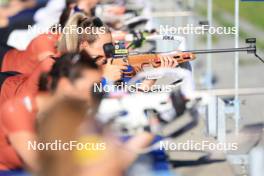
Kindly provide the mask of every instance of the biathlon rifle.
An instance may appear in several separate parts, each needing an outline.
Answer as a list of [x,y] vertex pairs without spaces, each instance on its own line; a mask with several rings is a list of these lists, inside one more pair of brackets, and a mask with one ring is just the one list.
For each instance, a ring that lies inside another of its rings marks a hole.
[[254,54],[260,61],[264,63],[263,59],[257,55],[256,40],[255,38],[248,38],[245,42],[250,46],[238,48],[216,49],[197,50],[181,51],[162,52],[140,53],[129,53],[126,47],[124,42],[119,42],[114,45],[110,43],[104,45],[104,51],[107,58],[112,58],[111,63],[117,65],[122,65],[126,64],[132,67],[132,69],[124,72],[124,77],[132,77],[139,72],[146,66],[151,66],[157,68],[161,66],[160,56],[169,56],[177,60],[179,64],[191,61],[195,59],[197,55],[201,54],[218,53],[242,52],[246,52],[250,54]]

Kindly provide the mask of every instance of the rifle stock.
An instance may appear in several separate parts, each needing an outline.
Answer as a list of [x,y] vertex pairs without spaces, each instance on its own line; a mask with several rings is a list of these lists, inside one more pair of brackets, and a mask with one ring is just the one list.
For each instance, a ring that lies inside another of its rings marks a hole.
[[139,72],[145,67],[152,66],[150,67],[157,68],[161,66],[160,56],[169,56],[177,60],[178,63],[182,63],[194,60],[196,58],[194,54],[193,53],[181,52],[170,52],[172,53],[153,54],[141,54],[129,55],[128,57],[120,58],[116,58],[112,60],[112,64],[117,65],[128,65],[132,67],[132,71],[126,72],[124,72],[125,75],[131,77],[135,75],[135,74]]

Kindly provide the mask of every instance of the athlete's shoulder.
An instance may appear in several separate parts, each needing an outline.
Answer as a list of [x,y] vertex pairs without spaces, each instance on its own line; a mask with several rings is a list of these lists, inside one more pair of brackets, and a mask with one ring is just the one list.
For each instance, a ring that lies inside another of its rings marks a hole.
[[29,45],[27,49],[28,50],[32,50],[36,52],[36,51],[41,50],[54,49],[56,45],[55,44],[57,43],[59,36],[58,34],[46,33],[42,33],[44,34],[41,34],[34,38]]
[[11,98],[4,103],[0,110],[0,118],[1,126],[5,132],[5,133],[9,134],[10,133],[27,129],[31,130],[31,124],[30,124],[32,120],[31,116],[34,111],[34,97],[32,96],[27,96],[23,97],[15,97]]
[[33,109],[33,105],[34,97],[33,95],[28,95],[26,96],[21,96],[13,97],[8,100],[4,103],[3,104],[0,110],[1,114],[9,114],[17,112],[21,110],[26,111],[31,111]]
[[34,40],[33,38],[32,42],[36,42],[43,43],[43,41],[52,41],[50,42],[55,41],[57,41],[60,35],[56,33],[52,33],[48,32],[49,33],[45,33],[38,35]]

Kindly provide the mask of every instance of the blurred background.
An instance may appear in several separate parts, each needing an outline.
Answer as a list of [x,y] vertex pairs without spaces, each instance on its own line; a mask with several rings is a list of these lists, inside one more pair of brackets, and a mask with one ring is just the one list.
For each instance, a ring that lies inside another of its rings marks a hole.
[[[158,28],[162,25],[177,26],[182,26],[183,27],[191,24],[199,27],[200,22],[208,21],[208,0],[174,0],[154,0],[152,1],[148,1],[149,7],[152,13],[158,13],[159,17],[152,17],[151,23],[154,28]],[[240,5],[239,23],[240,21],[239,32],[239,47],[244,47],[248,45],[244,42],[246,38],[257,38],[257,49],[260,56],[263,56],[264,52],[264,41],[263,37],[264,31],[263,17],[264,6],[264,2],[242,2],[241,0]],[[224,53],[220,54],[215,54],[211,55],[212,87],[214,89],[231,89],[235,87],[235,53]],[[239,53],[239,88],[260,88],[264,86],[264,80],[258,75],[262,75],[263,65],[254,55],[244,53]],[[235,1],[231,0],[212,0],[212,8],[211,12],[212,18],[211,26],[218,27],[235,27]],[[264,95],[254,95],[252,96],[240,97],[242,104],[241,110],[242,124],[259,122],[263,122],[264,118],[264,112],[260,105],[264,102]],[[197,55],[197,59],[193,62],[193,73],[195,80],[197,89],[206,89],[208,86],[208,76],[207,71],[208,67],[207,62],[207,54],[203,55]],[[196,34],[183,36],[186,38],[186,50],[204,49],[208,49],[208,35],[197,35]],[[216,34],[211,36],[211,43],[210,47],[213,49],[222,48],[235,48],[235,35],[222,35]],[[169,51],[175,48],[173,41],[158,41],[158,51]],[[167,15],[166,12],[175,12],[175,16],[172,14]],[[228,97],[232,100],[233,96]]]
[[[154,18],[154,24],[159,25],[185,26],[190,23],[197,27],[201,21],[208,21],[211,12],[211,26],[231,27],[235,27],[235,0],[212,0],[211,11],[208,7],[209,0],[177,0],[173,1],[167,0],[153,0],[149,2],[151,3],[153,12],[184,12],[178,16]],[[242,47],[246,46],[245,41],[246,38],[257,38],[257,47],[259,55],[264,56],[264,27],[264,2],[246,2],[240,1],[239,25],[239,46]],[[212,89],[231,89],[235,88],[235,53],[225,53],[223,54],[215,54],[211,55],[211,67],[209,67],[212,72]],[[238,74],[239,80],[239,88],[262,88],[264,85],[264,80],[261,75],[263,74],[263,64],[253,55],[245,53],[239,53],[239,70]],[[264,95],[252,95],[248,96],[242,95],[238,97],[241,104],[240,109],[240,122],[241,128],[246,128],[255,124],[260,124],[264,122],[264,111],[262,107],[264,100]],[[187,35],[186,50],[213,48],[235,48],[235,35],[211,35],[211,42],[208,47],[208,35]],[[198,55],[196,60],[192,62],[194,79],[195,80],[197,89],[208,89],[208,83],[208,62],[207,55]],[[244,140],[237,154],[242,155],[250,152],[254,141],[254,134],[259,133],[254,131],[252,135],[242,132],[236,139]],[[249,167],[240,163],[239,165],[233,165],[232,169],[236,175],[249,175]],[[234,120],[227,119],[228,136],[232,136],[234,132]],[[218,175],[222,175],[223,170],[228,170],[225,166],[217,167],[211,166],[214,174]],[[195,175],[205,175],[210,173],[201,171],[204,167],[198,169],[194,169],[191,173]],[[220,97],[228,101],[234,99],[234,95]],[[168,49],[169,41],[163,41],[162,45],[167,44],[164,50]],[[263,135],[260,147],[263,148]],[[182,173],[190,173],[182,169]],[[200,130],[205,129],[201,126]],[[224,175],[228,175],[227,171]]]

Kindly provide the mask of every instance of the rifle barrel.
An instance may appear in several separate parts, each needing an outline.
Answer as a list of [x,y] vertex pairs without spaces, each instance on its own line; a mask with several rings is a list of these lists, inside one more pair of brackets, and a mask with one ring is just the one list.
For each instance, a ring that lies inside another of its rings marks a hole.
[[185,52],[189,52],[195,54],[202,54],[217,53],[221,53],[236,52],[254,52],[256,51],[256,47],[251,46],[249,47],[236,48],[222,49],[216,49],[200,50],[196,50],[182,51]]
[[162,54],[178,52],[181,53],[183,52],[184,53],[203,54],[216,53],[226,53],[237,52],[241,52],[256,53],[256,46],[251,46],[247,47],[235,48],[219,49],[211,49],[197,50],[193,50],[179,51],[163,52],[144,52],[142,53],[138,52],[130,53],[131,55],[144,54]]

